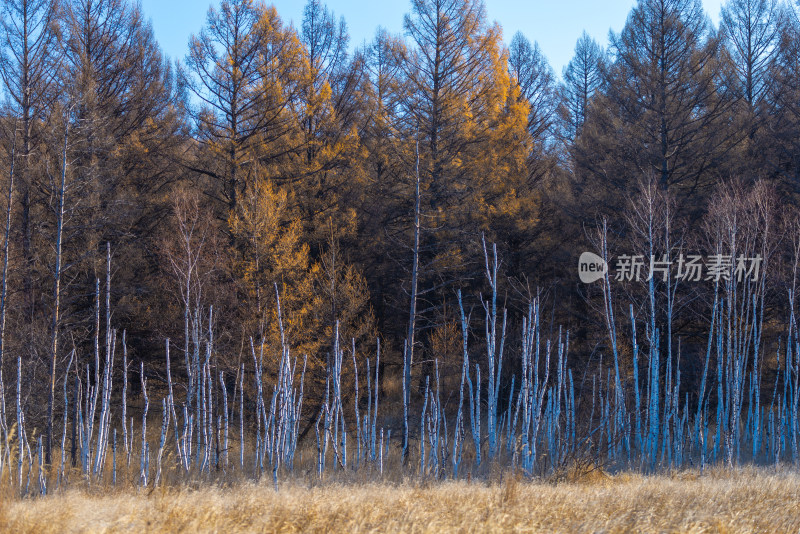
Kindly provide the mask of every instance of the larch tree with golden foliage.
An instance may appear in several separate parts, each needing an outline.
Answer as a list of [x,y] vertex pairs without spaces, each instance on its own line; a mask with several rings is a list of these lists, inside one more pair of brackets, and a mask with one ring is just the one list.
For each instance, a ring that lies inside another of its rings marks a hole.
[[225,0],[219,10],[210,7],[206,27],[196,36],[192,36],[187,61],[189,74],[186,78],[187,85],[199,103],[191,109],[198,128],[199,140],[203,149],[200,157],[207,165],[191,167],[212,180],[211,192],[227,209],[221,219],[227,219],[227,212],[233,212],[250,176],[249,169],[266,144],[282,138],[290,126],[284,113],[292,97],[294,74],[298,68],[300,59],[297,38],[292,29],[284,27],[274,8],[268,8],[251,0]]
[[405,232],[396,235],[409,250],[407,259],[397,259],[407,266],[405,293],[411,300],[404,358],[406,394],[410,395],[410,376],[416,342],[415,330],[435,327],[437,309],[445,299],[453,299],[453,284],[473,277],[480,264],[475,254],[481,233],[498,231],[503,226],[495,226],[498,214],[506,214],[523,226],[530,223],[535,201],[527,179],[527,160],[530,149],[528,126],[529,103],[520,96],[519,84],[511,78],[508,67],[508,55],[502,44],[500,27],[488,25],[482,2],[473,0],[415,0],[403,23],[411,45],[402,63],[407,92],[401,106],[404,147],[400,156],[405,164],[406,204]]

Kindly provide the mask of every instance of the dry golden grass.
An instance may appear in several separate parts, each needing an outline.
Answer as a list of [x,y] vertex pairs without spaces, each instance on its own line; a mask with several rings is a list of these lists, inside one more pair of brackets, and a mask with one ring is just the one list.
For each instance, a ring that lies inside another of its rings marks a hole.
[[228,488],[210,487],[195,490],[159,489],[149,493],[124,491],[106,495],[75,491],[42,499],[0,501],[0,532],[380,532],[777,532],[798,532],[800,528],[800,475],[790,471],[745,469],[734,472],[710,471],[701,477],[693,471],[672,476],[644,477],[639,475],[593,476],[579,482],[534,483],[510,477],[499,483],[442,482],[394,484],[325,484],[313,487],[286,482],[277,494],[269,485],[246,484]]

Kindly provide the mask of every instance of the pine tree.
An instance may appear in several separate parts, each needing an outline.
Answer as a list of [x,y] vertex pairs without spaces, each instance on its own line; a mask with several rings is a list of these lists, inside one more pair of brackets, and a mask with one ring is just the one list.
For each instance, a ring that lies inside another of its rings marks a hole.
[[770,86],[763,105],[765,126],[762,131],[763,139],[757,145],[761,151],[759,161],[763,162],[760,170],[767,170],[769,176],[776,176],[780,181],[782,190],[792,193],[789,199],[797,203],[800,192],[800,18],[797,11],[787,10],[774,58],[770,65],[769,74]]
[[771,62],[778,50],[777,44],[780,34],[782,11],[776,0],[729,0],[724,6],[721,12],[721,29],[732,58],[740,85],[738,89],[748,106],[752,108],[760,102],[768,85],[767,73]]
[[354,247],[353,258],[363,269],[370,286],[373,304],[383,334],[397,335],[396,309],[389,304],[396,289],[396,280],[403,276],[397,262],[385,261],[393,254],[396,244],[393,236],[403,231],[408,212],[405,168],[401,159],[403,146],[399,139],[403,132],[398,126],[400,105],[406,97],[406,85],[402,69],[406,48],[402,40],[379,28],[373,41],[365,50],[365,72],[360,90],[365,124],[360,135],[361,146],[365,154],[361,163],[365,185],[356,197],[358,201],[359,238],[366,247]]
[[344,19],[336,20],[335,15],[318,0],[309,0],[304,9],[301,35],[306,61],[302,73],[299,96],[293,109],[299,128],[299,143],[293,153],[289,180],[302,215],[305,231],[316,255],[327,239],[324,229],[331,217],[341,237],[354,235],[354,209],[357,203],[349,204],[348,200],[359,195],[361,183],[357,171],[359,159],[359,129],[362,125],[356,122],[359,96],[358,90],[363,72],[361,54],[349,59],[347,51],[349,37]]
[[199,139],[204,150],[201,160],[209,164],[191,167],[211,179],[217,189],[211,192],[226,208],[221,219],[227,219],[228,213],[235,211],[238,198],[247,183],[248,165],[259,156],[261,145],[283,138],[289,126],[285,112],[292,99],[296,74],[301,67],[297,36],[291,28],[285,28],[273,7],[268,9],[250,0],[225,0],[218,10],[212,7],[208,11],[206,27],[197,35],[191,37],[187,64],[190,75],[186,77],[187,86],[200,104],[190,107],[199,132]]
[[522,97],[527,100],[530,106],[530,113],[528,121],[528,127],[531,137],[536,140],[545,141],[551,135],[558,101],[555,92],[555,81],[552,69],[539,48],[538,43],[531,44],[521,32],[517,32],[513,37],[509,46],[509,66],[511,74],[519,86]]
[[65,295],[65,317],[80,324],[94,315],[92,300],[84,297],[94,293],[95,279],[104,276],[107,242],[112,244],[114,254],[127,259],[115,273],[115,286],[123,294],[136,287],[135,296],[124,299],[125,307],[117,310],[120,321],[153,308],[155,279],[142,279],[142,273],[158,272],[149,248],[150,243],[137,237],[151,234],[162,222],[167,209],[169,184],[178,176],[177,155],[184,145],[186,132],[173,71],[159,49],[151,28],[139,8],[126,0],[73,0],[64,7],[65,41],[65,67],[61,75],[61,84],[73,107],[71,130],[71,153],[74,175],[69,217],[65,227],[64,246],[65,262],[70,265],[72,286]]
[[298,287],[305,278],[309,262],[309,246],[302,241],[302,226],[298,217],[292,213],[292,203],[286,190],[276,187],[267,178],[259,177],[249,182],[229,220],[229,225],[239,252],[235,268],[237,278],[243,286],[241,305],[247,307],[248,311],[241,314],[247,323],[246,330],[263,338],[268,319],[272,319],[267,312],[273,309],[275,301],[274,289],[276,283],[283,294],[284,301],[293,299]]
[[615,60],[608,68],[603,90],[592,107],[574,151],[582,180],[588,180],[584,192],[601,195],[607,208],[612,211],[619,209],[617,193],[627,191],[632,181],[653,172],[662,188],[678,188],[683,198],[705,191],[713,179],[713,170],[721,165],[724,154],[734,144],[738,133],[725,128],[725,120],[731,101],[720,78],[724,73],[719,55],[719,40],[710,30],[700,2],[695,0],[640,0],[631,12],[621,33],[612,35],[612,54]]
[[20,130],[17,169],[20,211],[19,230],[23,258],[22,277],[25,321],[30,323],[36,312],[36,254],[34,247],[40,225],[36,221],[41,218],[41,195],[37,194],[40,182],[41,169],[36,166],[43,156],[46,133],[43,128],[58,91],[58,77],[62,56],[61,32],[57,3],[51,0],[4,0],[0,5],[0,75],[10,107]]
[[586,118],[587,112],[591,99],[602,84],[602,72],[604,53],[600,46],[584,31],[576,44],[574,55],[563,71],[563,83],[561,91],[563,96],[561,114],[565,124],[566,138],[572,141],[578,136]]

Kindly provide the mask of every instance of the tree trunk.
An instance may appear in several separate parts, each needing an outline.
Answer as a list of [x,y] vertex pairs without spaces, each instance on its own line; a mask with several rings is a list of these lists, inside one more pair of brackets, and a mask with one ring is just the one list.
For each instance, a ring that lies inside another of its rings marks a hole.
[[62,239],[64,219],[64,212],[67,166],[67,155],[69,122],[69,114],[67,114],[66,120],[62,158],[62,168],[60,185],[58,193],[57,221],[55,242],[56,256],[56,262],[54,274],[53,297],[54,304],[53,309],[51,331],[50,376],[48,398],[45,452],[45,461],[48,466],[51,462],[53,426],[53,409],[56,379],[56,369],[58,350],[58,334],[60,306],[61,273],[62,269]]
[[409,437],[408,415],[410,399],[411,367],[413,360],[413,353],[416,313],[419,260],[420,232],[420,213],[421,205],[419,159],[419,148],[417,142],[416,149],[416,166],[415,170],[416,178],[414,224],[414,244],[412,253],[413,257],[411,285],[410,311],[407,338],[404,354],[404,367],[403,386],[404,424],[403,451],[403,461],[406,461],[408,451]]

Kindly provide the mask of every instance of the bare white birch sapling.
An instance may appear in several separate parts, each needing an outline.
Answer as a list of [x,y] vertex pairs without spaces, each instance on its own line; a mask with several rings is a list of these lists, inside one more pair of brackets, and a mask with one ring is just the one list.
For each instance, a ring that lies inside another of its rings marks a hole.
[[61,157],[61,168],[59,184],[57,191],[56,220],[55,251],[55,262],[53,282],[53,306],[51,327],[49,383],[46,426],[45,459],[47,466],[51,464],[53,432],[53,414],[57,373],[57,367],[60,316],[62,264],[62,254],[68,167],[68,153],[70,109],[66,112],[65,120],[63,146]]

